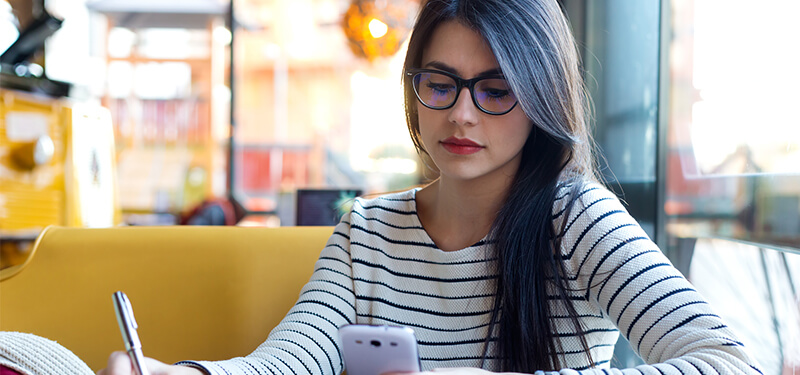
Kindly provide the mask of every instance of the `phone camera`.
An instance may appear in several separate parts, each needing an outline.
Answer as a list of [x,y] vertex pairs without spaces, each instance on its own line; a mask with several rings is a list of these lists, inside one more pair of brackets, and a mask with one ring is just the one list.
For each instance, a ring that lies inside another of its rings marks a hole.
[[377,340],[371,340],[370,343],[373,347],[379,347],[381,346],[381,342]]

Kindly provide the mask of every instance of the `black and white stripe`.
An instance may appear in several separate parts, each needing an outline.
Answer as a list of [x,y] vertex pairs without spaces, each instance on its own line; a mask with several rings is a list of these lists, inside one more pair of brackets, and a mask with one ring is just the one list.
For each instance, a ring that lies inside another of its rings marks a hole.
[[[319,374],[338,375],[343,369],[336,328],[350,323],[404,325],[414,328],[418,339],[423,368],[479,366],[491,312],[495,276],[491,270],[494,259],[485,240],[457,252],[440,251],[423,228],[416,213],[415,189],[369,200],[357,199],[352,212],[343,218],[320,256],[311,279],[301,292],[298,302],[262,345],[246,357],[217,362],[190,362],[214,374]],[[742,345],[703,299],[657,248],[611,192],[597,184],[589,184],[580,192],[568,218],[564,207],[571,199],[567,188],[560,192],[552,213],[554,228],[561,228],[562,251],[572,300],[582,321],[596,368],[590,369],[573,326],[564,315],[558,298],[547,299],[555,312],[554,325],[562,343],[564,366],[587,374],[714,374],[761,373]],[[614,345],[621,331],[647,362],[652,364],[624,370],[608,369]],[[496,363],[490,355],[486,368],[492,371]],[[562,374],[576,374],[574,370],[562,370]]]

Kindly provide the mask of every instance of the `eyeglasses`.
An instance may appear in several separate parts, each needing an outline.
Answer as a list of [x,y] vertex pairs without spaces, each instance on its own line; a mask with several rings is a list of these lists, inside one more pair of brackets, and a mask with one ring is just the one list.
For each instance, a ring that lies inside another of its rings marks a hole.
[[425,107],[438,110],[451,108],[456,102],[463,88],[468,88],[475,106],[483,112],[492,115],[502,115],[511,111],[517,105],[517,98],[511,90],[505,78],[501,75],[488,75],[466,80],[448,72],[428,69],[407,69],[406,76],[411,78],[414,90],[418,99]]

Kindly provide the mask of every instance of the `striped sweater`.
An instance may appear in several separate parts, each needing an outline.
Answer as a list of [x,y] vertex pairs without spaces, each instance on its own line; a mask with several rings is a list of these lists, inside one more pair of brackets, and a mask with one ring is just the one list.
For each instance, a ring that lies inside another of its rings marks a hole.
[[[444,367],[479,367],[492,306],[495,275],[491,272],[492,255],[485,240],[458,251],[445,252],[437,248],[422,226],[416,213],[415,189],[371,199],[356,199],[353,208],[335,228],[296,304],[263,344],[248,356],[215,362],[182,362],[202,367],[211,374],[316,374],[338,375],[344,370],[336,328],[346,324],[400,325],[412,327],[417,337],[423,370]],[[586,356],[570,322],[556,313],[555,327],[562,343],[563,374],[585,373],[680,374],[749,374],[760,373],[754,361],[704,299],[669,262],[611,192],[596,184],[587,184],[567,218],[563,211],[570,194],[564,188],[553,209],[553,220],[556,229],[567,219],[563,232],[562,249],[577,311],[587,333],[587,339],[596,368],[588,368]],[[648,365],[622,370],[608,370],[619,332],[625,335]],[[491,357],[483,367],[489,370],[498,370]]]

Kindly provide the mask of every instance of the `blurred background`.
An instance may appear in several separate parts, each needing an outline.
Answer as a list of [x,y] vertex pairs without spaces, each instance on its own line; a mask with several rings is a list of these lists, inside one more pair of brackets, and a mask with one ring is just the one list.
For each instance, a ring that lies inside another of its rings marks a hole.
[[[0,267],[20,264],[38,233],[47,225],[81,226],[211,224],[252,226],[333,225],[353,196],[394,191],[425,183],[436,176],[418,160],[405,125],[400,81],[408,33],[420,4],[415,0],[0,0]],[[800,121],[795,113],[800,97],[796,41],[800,39],[800,3],[786,0],[738,1],[714,0],[560,0],[580,47],[586,80],[594,105],[594,132],[604,178],[663,251],[743,337],[768,374],[800,374]],[[625,367],[641,362],[622,339],[614,364]]]

